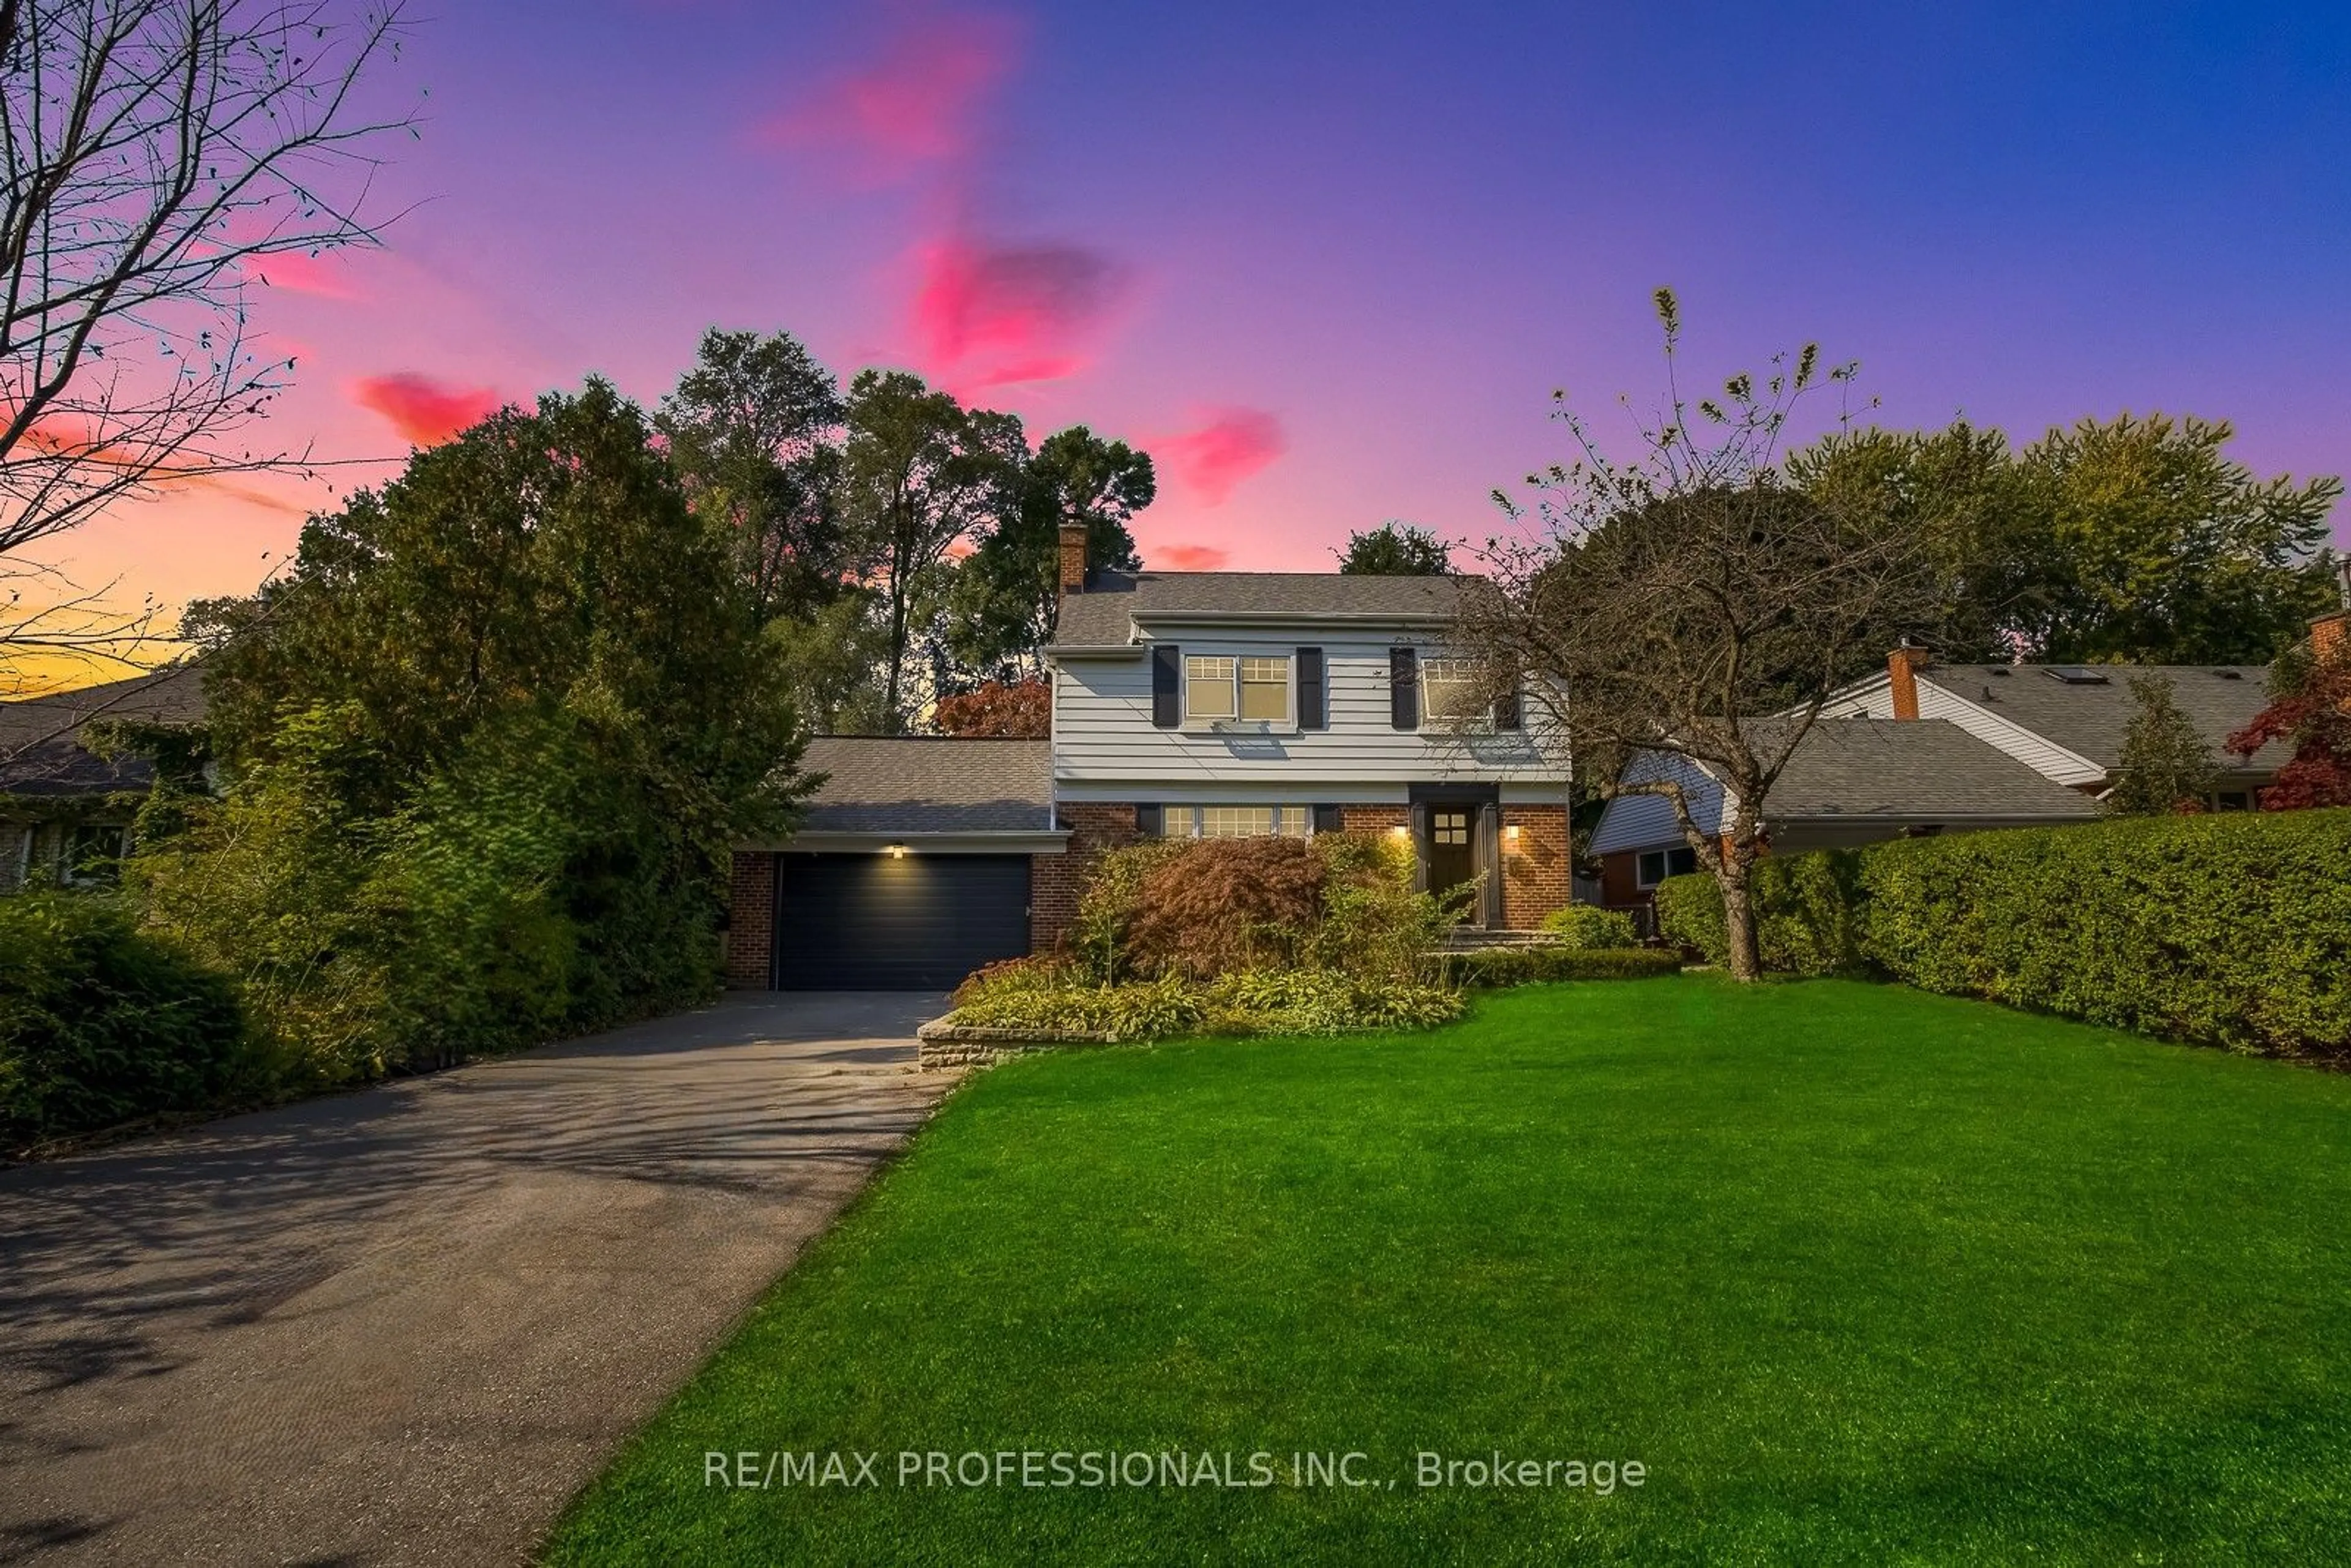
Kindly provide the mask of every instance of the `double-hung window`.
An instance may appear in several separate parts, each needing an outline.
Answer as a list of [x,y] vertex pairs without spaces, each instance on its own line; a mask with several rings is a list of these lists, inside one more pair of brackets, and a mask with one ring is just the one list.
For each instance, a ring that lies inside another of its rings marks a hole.
[[1420,674],[1424,695],[1424,724],[1435,727],[1461,727],[1489,717],[1481,699],[1482,672],[1477,660],[1460,657],[1432,657],[1421,661]]
[[1286,655],[1187,655],[1185,660],[1185,716],[1187,724],[1207,725],[1233,721],[1285,726],[1291,717],[1290,658]]

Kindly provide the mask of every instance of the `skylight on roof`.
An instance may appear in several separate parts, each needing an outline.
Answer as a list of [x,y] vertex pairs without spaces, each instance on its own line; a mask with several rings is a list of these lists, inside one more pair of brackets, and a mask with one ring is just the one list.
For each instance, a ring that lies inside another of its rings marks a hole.
[[2054,679],[2070,685],[2103,685],[2110,684],[2108,675],[2103,672],[2090,667],[2069,665],[2053,665],[2047,668],[2045,673]]

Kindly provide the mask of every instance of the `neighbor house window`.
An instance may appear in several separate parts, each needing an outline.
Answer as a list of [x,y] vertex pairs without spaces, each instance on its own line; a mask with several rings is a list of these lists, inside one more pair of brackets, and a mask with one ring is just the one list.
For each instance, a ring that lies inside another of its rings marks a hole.
[[1313,813],[1310,806],[1205,805],[1194,806],[1170,805],[1164,809],[1161,831],[1165,837],[1232,838],[1277,835],[1304,837],[1311,833]]
[[1424,691],[1424,724],[1456,727],[1486,716],[1485,706],[1480,700],[1481,673],[1478,661],[1458,657],[1433,657],[1421,662],[1421,676]]
[[1225,656],[1196,655],[1186,658],[1186,716],[1187,722],[1210,724],[1228,721],[1287,725],[1291,716],[1290,658],[1286,655]]
[[125,850],[125,831],[121,826],[83,824],[73,827],[66,845],[65,880],[73,883],[110,883],[119,877],[119,863]]
[[1238,716],[1236,702],[1236,658],[1217,656],[1190,656],[1186,659],[1186,716],[1188,721],[1206,722],[1232,719]]
[[2219,811],[2245,811],[2254,809],[2251,792],[2246,790],[2223,790],[2216,793],[2213,799],[2215,810]]
[[1696,852],[1687,846],[1673,849],[1640,852],[1636,859],[1636,886],[1651,889],[1670,875],[1690,874],[1698,869]]

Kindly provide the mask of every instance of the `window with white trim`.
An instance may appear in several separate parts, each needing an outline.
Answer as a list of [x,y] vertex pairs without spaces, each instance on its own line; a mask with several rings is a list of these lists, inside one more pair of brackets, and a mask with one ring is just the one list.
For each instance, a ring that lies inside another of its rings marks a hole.
[[1291,659],[1289,655],[1195,655],[1185,658],[1185,720],[1190,725],[1211,725],[1236,721],[1287,727],[1293,713]]
[[1290,716],[1290,657],[1277,655],[1251,655],[1238,659],[1239,716],[1242,719],[1286,726]]
[[1698,869],[1696,851],[1685,846],[1666,850],[1642,852],[1636,856],[1635,875],[1636,886],[1645,889],[1653,888],[1670,875],[1691,874]]
[[1175,838],[1230,838],[1277,835],[1305,838],[1312,833],[1312,807],[1288,805],[1171,805],[1162,808],[1161,835]]
[[1428,657],[1420,662],[1420,676],[1423,691],[1423,726],[1461,726],[1489,716],[1479,699],[1483,680],[1479,661],[1464,657]]
[[1206,723],[1238,717],[1236,679],[1237,659],[1227,656],[1189,655],[1185,658],[1186,681],[1185,711],[1186,722]]

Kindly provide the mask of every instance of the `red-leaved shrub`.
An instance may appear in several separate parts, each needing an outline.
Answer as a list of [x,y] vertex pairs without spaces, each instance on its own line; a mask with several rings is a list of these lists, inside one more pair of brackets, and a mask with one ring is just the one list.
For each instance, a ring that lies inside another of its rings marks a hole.
[[1143,974],[1176,972],[1204,977],[1255,967],[1289,967],[1322,915],[1326,879],[1324,862],[1303,840],[1276,836],[1201,841],[1152,868],[1144,879],[1126,947],[1130,962]]

